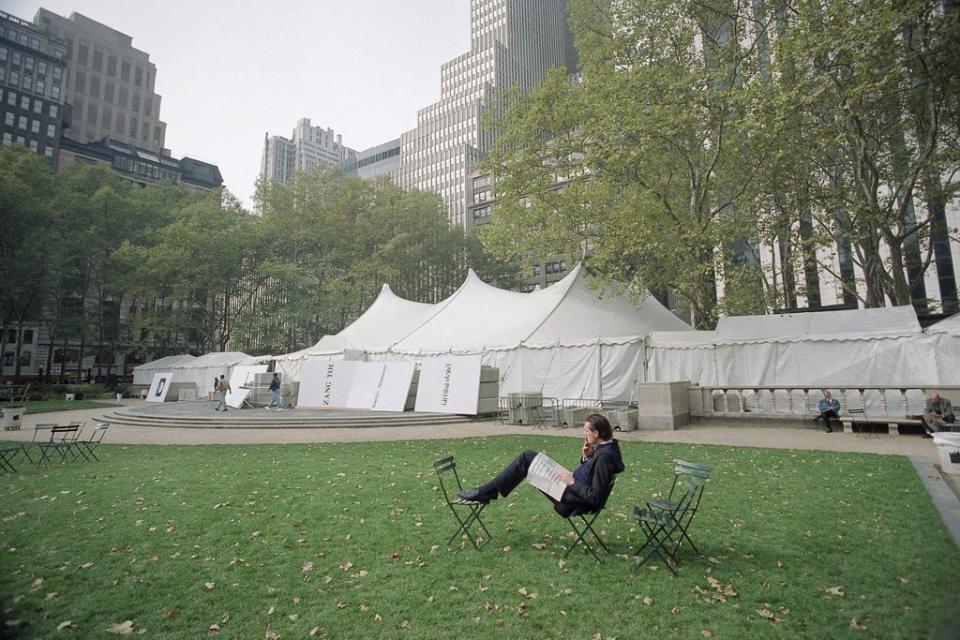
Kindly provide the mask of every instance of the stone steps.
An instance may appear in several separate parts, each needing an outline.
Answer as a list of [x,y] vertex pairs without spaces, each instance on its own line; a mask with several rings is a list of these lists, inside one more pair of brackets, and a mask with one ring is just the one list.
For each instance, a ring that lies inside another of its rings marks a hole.
[[328,415],[296,415],[291,411],[286,415],[269,412],[258,413],[254,410],[230,410],[227,414],[203,415],[164,415],[153,413],[139,413],[128,410],[118,409],[96,417],[94,421],[126,426],[184,428],[272,428],[357,428],[413,426],[467,423],[473,421],[474,417],[450,414],[400,413],[396,414],[364,412],[348,413],[332,413]]

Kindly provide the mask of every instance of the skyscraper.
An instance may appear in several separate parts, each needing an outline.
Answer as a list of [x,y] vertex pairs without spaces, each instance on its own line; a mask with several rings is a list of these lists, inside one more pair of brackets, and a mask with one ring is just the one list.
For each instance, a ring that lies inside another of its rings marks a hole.
[[333,129],[319,126],[312,126],[310,118],[302,118],[297,122],[290,139],[279,136],[265,136],[260,176],[271,181],[285,183],[297,172],[305,171],[319,165],[335,165],[357,156],[356,151],[343,145],[341,135],[335,133]]
[[41,7],[33,20],[42,31],[66,41],[69,61],[65,101],[73,107],[68,137],[82,143],[109,138],[159,153],[163,151],[166,124],[160,120],[161,97],[154,92],[156,69],[148,54],[133,47],[131,37],[80,14],[72,13],[68,19]]
[[471,51],[443,64],[441,71],[441,100],[418,111],[416,128],[401,135],[400,186],[439,193],[447,205],[450,222],[469,231],[473,224],[467,216],[467,194],[473,191],[467,184],[471,168],[493,146],[494,134],[482,123],[482,115],[486,108],[493,105],[498,93],[516,87],[525,92],[542,80],[549,69],[559,67],[570,68],[576,63],[566,23],[566,0],[471,0]]
[[67,60],[67,43],[40,30],[30,23],[0,11],[0,139],[3,144],[22,143],[34,152],[52,159],[56,156],[63,121],[68,115],[64,102],[64,83]]

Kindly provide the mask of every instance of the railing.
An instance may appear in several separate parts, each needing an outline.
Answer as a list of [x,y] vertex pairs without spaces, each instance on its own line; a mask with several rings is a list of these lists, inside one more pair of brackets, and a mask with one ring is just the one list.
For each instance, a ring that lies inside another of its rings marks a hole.
[[[817,413],[816,405],[824,396],[820,387],[783,385],[771,386],[754,385],[740,386],[719,386],[691,387],[691,415],[700,417],[722,415],[758,413],[775,414],[800,417]],[[826,387],[841,404],[840,415],[849,415],[851,409],[866,416],[888,417],[907,416],[922,414],[928,391],[937,390],[943,395],[952,399],[960,397],[960,386],[865,386]]]

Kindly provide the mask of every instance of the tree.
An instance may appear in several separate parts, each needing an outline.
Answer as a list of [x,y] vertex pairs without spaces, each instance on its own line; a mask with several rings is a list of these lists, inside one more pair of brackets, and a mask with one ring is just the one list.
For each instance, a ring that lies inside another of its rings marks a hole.
[[0,342],[0,358],[5,358],[6,350],[7,328],[12,326],[17,330],[14,356],[15,378],[18,382],[21,374],[22,331],[25,323],[38,317],[51,283],[51,270],[58,247],[58,235],[52,200],[57,191],[57,184],[47,162],[21,145],[0,146],[0,246],[0,324],[3,330]]
[[[760,69],[751,39],[748,7],[733,1],[672,0],[608,2],[597,0],[573,0],[571,21],[582,63],[582,81],[574,82],[558,71],[529,96],[514,102],[498,125],[502,136],[484,165],[496,174],[498,203],[492,228],[481,235],[498,257],[519,257],[536,253],[588,251],[591,269],[606,278],[654,289],[669,288],[691,305],[696,326],[711,327],[719,311],[747,312],[767,309],[754,242],[757,225],[752,201],[770,140],[752,116],[760,104],[763,88],[753,81]],[[717,298],[718,271],[723,275],[725,297]]]

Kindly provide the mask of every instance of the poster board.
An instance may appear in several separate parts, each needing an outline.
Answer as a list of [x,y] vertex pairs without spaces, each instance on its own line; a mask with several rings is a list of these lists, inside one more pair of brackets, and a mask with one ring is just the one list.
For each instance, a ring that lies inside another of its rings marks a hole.
[[346,408],[359,409],[372,409],[378,393],[384,369],[384,363],[355,362],[354,376],[349,387],[349,391],[346,403]]
[[302,367],[297,406],[305,408],[346,408],[354,375],[354,371],[359,363],[354,361],[305,360]]
[[160,403],[165,402],[167,394],[171,385],[173,374],[170,372],[159,372],[154,374],[152,381],[148,389],[146,400],[148,402],[156,402]]
[[385,411],[402,412],[404,409],[415,369],[415,362],[391,362],[385,363],[379,384],[377,394],[371,407],[376,411]]
[[477,415],[481,365],[481,356],[477,354],[464,356],[451,355],[426,358],[422,361],[416,399],[415,410],[421,412],[451,413]]
[[231,371],[229,382],[231,389],[226,396],[226,402],[229,407],[234,408],[241,408],[244,402],[252,392],[252,388],[241,388],[252,385],[254,373],[263,373],[267,371],[268,365],[248,365],[246,366],[234,366]]

